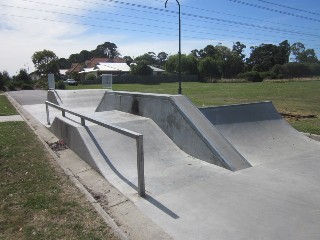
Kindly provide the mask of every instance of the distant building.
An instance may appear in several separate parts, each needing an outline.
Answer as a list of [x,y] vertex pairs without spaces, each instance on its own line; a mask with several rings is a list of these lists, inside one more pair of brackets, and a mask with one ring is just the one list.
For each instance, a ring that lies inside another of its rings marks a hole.
[[126,60],[122,58],[112,58],[114,59],[106,58],[93,58],[90,60],[85,61],[85,67],[88,68],[92,68],[96,66],[97,64],[102,63],[126,63]]
[[127,74],[130,72],[130,68],[126,63],[106,62],[100,62],[93,67],[89,68],[84,68],[80,73],[79,71],[80,78],[81,80],[85,80],[90,73],[96,77],[100,76],[103,74],[123,75]]
[[60,79],[66,79],[67,77],[67,71],[70,69],[60,69],[59,71],[60,75]]
[[65,74],[69,76],[73,74],[74,73],[79,73],[81,70],[82,72],[83,66],[81,63],[72,63],[72,64],[70,68],[70,69],[67,70]]

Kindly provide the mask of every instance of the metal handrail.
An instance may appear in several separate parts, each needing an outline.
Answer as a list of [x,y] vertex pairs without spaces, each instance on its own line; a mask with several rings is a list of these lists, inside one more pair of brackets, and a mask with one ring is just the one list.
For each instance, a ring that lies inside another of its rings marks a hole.
[[50,124],[49,107],[50,106],[57,109],[62,111],[62,115],[64,118],[66,112],[76,116],[80,118],[81,120],[81,125],[85,127],[85,121],[88,121],[116,132],[136,140],[137,156],[137,160],[138,182],[138,192],[139,196],[144,197],[145,197],[145,189],[144,166],[144,161],[143,140],[143,136],[142,134],[112,125],[104,123],[72,111],[48,101],[45,102],[46,106],[47,122],[49,126]]

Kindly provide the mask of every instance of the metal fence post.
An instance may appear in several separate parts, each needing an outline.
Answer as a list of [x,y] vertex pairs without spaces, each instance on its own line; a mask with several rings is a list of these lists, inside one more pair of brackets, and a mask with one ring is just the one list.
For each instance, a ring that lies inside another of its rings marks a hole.
[[138,179],[138,192],[139,196],[144,197],[145,197],[145,187],[144,168],[144,160],[143,141],[143,135],[139,135],[136,139],[137,151],[137,161]]
[[62,110],[62,116],[65,117],[65,112],[66,111]]
[[46,108],[47,120],[47,124],[50,125],[49,111],[49,107],[47,102],[46,104]]
[[84,126],[85,126],[85,119],[81,117],[81,125]]

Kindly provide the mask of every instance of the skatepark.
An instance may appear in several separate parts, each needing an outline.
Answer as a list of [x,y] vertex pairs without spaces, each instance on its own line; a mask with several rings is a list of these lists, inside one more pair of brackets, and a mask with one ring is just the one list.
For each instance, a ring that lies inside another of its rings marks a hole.
[[[133,203],[139,211],[169,236],[174,239],[319,239],[320,201],[319,169],[320,165],[320,143],[295,130],[282,118],[271,102],[265,102],[204,108],[198,108],[184,95],[167,95],[96,90],[49,90],[44,98],[32,101],[21,92],[10,93],[30,115],[65,143],[73,151]],[[143,136],[143,153],[138,149],[135,139],[127,136]],[[144,195],[139,194],[141,176],[143,180]],[[142,159],[143,176],[137,172]]]

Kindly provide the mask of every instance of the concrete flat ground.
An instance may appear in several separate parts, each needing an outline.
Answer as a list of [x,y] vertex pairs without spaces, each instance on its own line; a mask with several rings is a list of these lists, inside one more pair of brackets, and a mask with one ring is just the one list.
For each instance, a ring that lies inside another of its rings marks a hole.
[[[85,110],[83,114],[104,122],[144,134],[145,154],[145,171],[147,198],[138,197],[136,191],[137,182],[135,146],[133,141],[94,124],[88,124],[86,128],[81,126],[77,118],[64,119],[58,111],[51,111],[51,121],[55,118],[55,124],[64,124],[79,137],[72,144],[84,144],[92,158],[96,160],[102,175],[126,196],[148,217],[174,239],[320,239],[319,223],[320,219],[320,143],[305,139],[291,139],[301,135],[290,133],[288,125],[276,130],[281,119],[274,119],[236,122],[213,122],[222,134],[254,166],[239,171],[233,172],[195,158],[183,152],[151,119],[117,111],[96,112]],[[20,94],[19,103],[43,124],[47,124],[42,94],[38,95],[39,99],[27,100],[32,94]],[[268,129],[260,132],[262,139],[272,139],[272,131],[282,136],[275,149],[252,145],[259,140],[258,129],[259,124]],[[284,141],[285,134],[289,134],[288,142]]]

